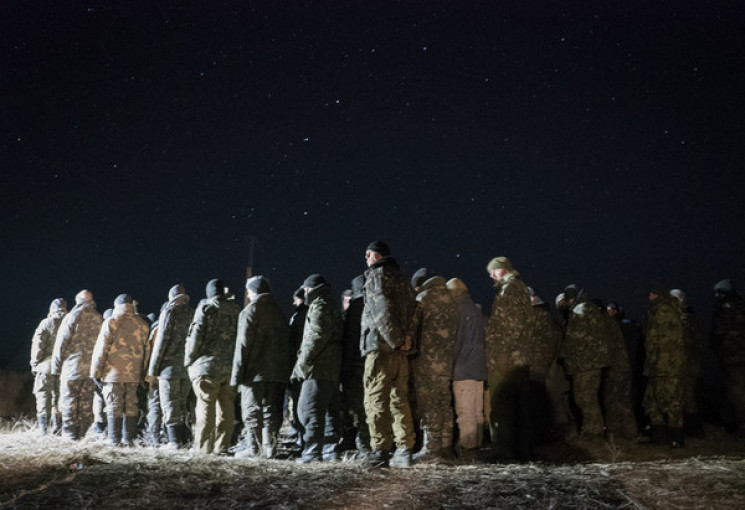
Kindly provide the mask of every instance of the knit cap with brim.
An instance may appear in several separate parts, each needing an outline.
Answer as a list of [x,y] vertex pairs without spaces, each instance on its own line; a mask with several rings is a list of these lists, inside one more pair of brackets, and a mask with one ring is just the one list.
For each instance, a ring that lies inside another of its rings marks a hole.
[[505,269],[509,271],[513,271],[514,269],[510,261],[507,257],[501,256],[492,259],[487,265],[487,272],[490,272],[495,269]]

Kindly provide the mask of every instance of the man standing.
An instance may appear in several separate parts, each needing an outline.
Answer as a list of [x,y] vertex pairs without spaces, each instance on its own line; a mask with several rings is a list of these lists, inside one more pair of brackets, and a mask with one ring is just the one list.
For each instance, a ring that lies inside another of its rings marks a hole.
[[492,441],[496,446],[496,456],[524,460],[531,458],[534,439],[532,431],[533,425],[530,415],[530,356],[532,351],[533,313],[531,306],[529,290],[507,257],[502,256],[492,259],[486,267],[497,291],[492,308],[492,313],[487,322],[486,335],[487,356],[489,363],[489,386],[491,409],[489,421]]
[[194,440],[194,450],[203,453],[227,454],[233,432],[235,411],[235,388],[230,385],[231,370],[236,340],[238,317],[241,311],[239,305],[228,299],[223,282],[218,279],[209,280],[206,289],[206,298],[198,306],[191,324],[185,347],[184,365],[188,368],[188,373],[197,398]]
[[430,276],[426,268],[422,268],[413,275],[412,285],[417,293],[415,309],[409,328],[409,335],[412,339],[415,353],[412,357],[410,363],[417,403],[417,413],[422,433],[422,448],[412,458],[419,462],[437,462],[443,458],[452,458],[453,422],[453,411],[451,403],[451,383],[453,368],[454,351],[458,327],[458,313],[452,297],[446,287],[446,280],[440,276]]
[[248,279],[246,286],[250,303],[240,312],[230,385],[238,388],[240,398],[246,448],[236,453],[235,458],[255,458],[258,453],[258,444],[262,445],[265,458],[273,458],[277,435],[281,425],[283,398],[290,371],[290,347],[289,328],[286,317],[271,294],[268,280],[260,275]]
[[644,408],[650,419],[651,433],[651,443],[656,444],[667,442],[673,447],[680,447],[684,445],[683,421],[683,381],[686,366],[681,307],[677,299],[671,296],[667,290],[661,287],[654,287],[649,294],[649,320],[645,343],[646,356],[644,374],[649,379],[644,397]]
[[371,438],[370,443],[372,451],[367,460],[368,465],[376,467],[388,464],[388,453],[395,441],[396,448],[389,465],[396,467],[408,467],[411,462],[411,452],[415,441],[412,416],[408,398],[409,369],[407,355],[411,348],[411,338],[407,337],[408,327],[415,307],[414,291],[402,275],[386,244],[376,240],[368,246],[364,257],[369,268],[365,273],[365,303],[362,317],[360,347],[362,355],[366,357],[364,377],[365,393],[365,409]]
[[120,294],[114,302],[114,311],[111,317],[105,321],[96,342],[91,362],[90,375],[97,385],[101,385],[107,408],[109,438],[112,446],[131,446],[137,434],[137,425],[139,412],[137,391],[144,374],[144,365],[148,355],[148,339],[149,327],[146,321],[135,314],[132,297],[127,294]]
[[35,377],[33,391],[36,400],[37,420],[38,426],[42,435],[46,435],[50,421],[53,429],[57,421],[57,413],[58,405],[59,385],[57,377],[51,375],[52,356],[57,332],[64,316],[67,312],[67,305],[65,300],[57,297],[50,305],[48,316],[39,323],[32,339],[31,355],[30,360],[31,370]]
[[291,380],[302,382],[298,405],[298,413],[304,432],[304,448],[298,463],[319,462],[327,455],[333,457],[332,452],[324,449],[324,434],[326,443],[334,446],[337,439],[334,420],[329,411],[332,401],[338,389],[341,364],[341,344],[342,328],[341,313],[333,302],[329,286],[320,274],[309,275],[302,285],[305,291],[308,308],[302,343],[291,376]]
[[149,383],[158,385],[161,408],[163,413],[162,419],[167,431],[169,449],[183,448],[189,440],[189,430],[186,423],[187,415],[187,398],[191,389],[187,372],[183,363],[186,340],[190,324],[194,316],[194,310],[189,303],[190,299],[182,285],[176,284],[168,292],[168,301],[159,316],[157,332],[154,341],[148,369]]
[[452,278],[446,284],[453,297],[459,318],[454,354],[453,383],[453,393],[459,433],[458,449],[460,458],[464,460],[472,460],[483,442],[484,414],[484,384],[488,376],[485,346],[485,319],[481,310],[472,300],[465,284],[459,278]]
[[96,309],[96,304],[93,300],[93,294],[87,290],[82,290],[75,297],[76,305],[63,319],[58,330],[54,346],[51,373],[60,377],[60,399],[59,404],[62,417],[62,434],[73,441],[84,437],[93,420],[92,402],[95,384],[90,378],[90,366],[92,354],[103,319]]

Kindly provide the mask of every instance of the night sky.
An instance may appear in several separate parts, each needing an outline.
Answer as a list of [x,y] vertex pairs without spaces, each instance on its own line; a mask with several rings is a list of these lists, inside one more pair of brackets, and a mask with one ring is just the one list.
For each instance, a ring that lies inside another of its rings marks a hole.
[[253,273],[266,275],[289,315],[291,293],[310,272],[325,274],[337,296],[364,268],[364,249],[371,240],[386,240],[407,275],[423,265],[447,278],[459,276],[488,311],[494,294],[484,266],[493,256],[508,255],[525,280],[551,301],[570,282],[605,300],[616,299],[634,316],[641,319],[651,281],[685,289],[707,328],[714,282],[729,276],[745,287],[745,6],[739,1],[493,1],[487,2],[391,2],[289,1],[184,2],[0,1],[0,134],[2,319],[0,323],[0,367],[26,368],[32,332],[54,298],[61,296],[71,303],[79,289],[91,289],[102,312],[123,291],[135,296],[143,313],[157,312],[172,284],[182,281],[195,303],[204,296],[205,282],[218,276],[242,297],[251,237],[256,240]]

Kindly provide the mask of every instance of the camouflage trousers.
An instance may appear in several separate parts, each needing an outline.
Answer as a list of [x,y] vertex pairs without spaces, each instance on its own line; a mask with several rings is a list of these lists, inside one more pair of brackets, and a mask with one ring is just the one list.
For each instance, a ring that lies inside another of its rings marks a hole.
[[95,383],[89,378],[75,380],[63,379],[60,380],[60,397],[59,404],[62,420],[63,434],[72,439],[79,439],[85,436],[93,421],[92,405]]
[[601,369],[578,372],[572,375],[573,391],[575,402],[582,414],[582,433],[586,435],[599,436],[603,434],[604,428],[603,417],[599,400],[599,394],[601,382]]
[[102,390],[96,386],[94,386],[94,390],[92,408],[95,423],[107,423],[106,410],[106,405],[103,394]]
[[226,454],[230,445],[234,426],[235,412],[235,389],[229,385],[229,379],[215,379],[205,376],[200,376],[192,380],[192,385],[197,398],[196,409],[196,422],[194,430],[194,448],[202,453]]
[[656,377],[649,377],[643,403],[645,411],[649,417],[651,426],[662,426],[666,425],[670,428],[683,428],[683,377]]
[[491,439],[496,448],[496,455],[501,458],[512,458],[522,460],[530,458],[535,441],[534,429],[537,424],[533,422],[531,404],[529,366],[510,366],[502,363],[490,366],[488,376],[490,403],[489,427]]
[[366,415],[364,403],[364,386],[363,382],[364,372],[364,366],[355,366],[348,372],[343,372],[341,379],[342,390],[341,401],[342,410],[344,418],[343,428],[353,428],[356,432],[356,436],[355,440],[357,448],[369,448],[370,442],[370,434],[366,419]]
[[427,451],[437,453],[442,449],[451,447],[453,442],[453,409],[450,377],[446,376],[429,375],[425,367],[418,367],[413,378],[417,404],[417,416],[423,436],[422,448]]
[[729,400],[734,409],[735,418],[738,424],[742,425],[745,424],[745,366],[741,365],[730,365],[725,367],[725,381],[728,400]]
[[610,367],[605,374],[603,389],[604,404],[606,412],[606,426],[608,431],[614,434],[615,438],[634,439],[637,434],[636,423],[632,406],[632,373],[628,371],[620,371]]
[[54,416],[57,412],[59,395],[58,377],[47,373],[36,373],[34,382],[33,391],[36,402],[36,412],[38,418],[44,418],[48,420]]
[[459,380],[452,383],[455,408],[459,433],[459,446],[465,449],[473,449],[482,446],[483,428],[485,420],[484,409],[484,382],[473,380]]
[[274,445],[277,439],[277,435],[281,426],[283,417],[283,400],[286,384],[279,382],[267,382],[259,381],[248,384],[241,384],[238,389],[240,395],[241,411],[245,435],[250,435],[248,444]]
[[408,388],[409,370],[407,358],[399,353],[375,351],[366,355],[363,380],[364,386],[364,404],[370,436],[370,449],[388,451],[395,445],[399,448],[413,449],[415,441],[412,415],[408,399]]
[[160,398],[159,383],[148,383],[147,402],[147,427],[151,442],[157,442],[160,435],[162,423],[162,412]]
[[119,418],[123,416],[134,417],[139,417],[139,401],[137,395],[139,383],[135,382],[116,382],[112,383],[104,383],[102,390],[106,406],[107,418]]
[[162,422],[167,427],[172,427],[182,423],[187,423],[187,400],[192,387],[190,381],[185,377],[164,378],[160,377],[158,381],[159,394],[162,413]]

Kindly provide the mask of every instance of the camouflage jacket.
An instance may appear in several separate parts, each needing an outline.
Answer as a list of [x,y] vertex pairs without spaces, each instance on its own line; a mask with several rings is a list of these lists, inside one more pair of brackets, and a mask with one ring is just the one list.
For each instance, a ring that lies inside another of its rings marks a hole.
[[286,317],[271,294],[260,294],[243,309],[239,316],[237,338],[235,346],[231,378],[231,385],[235,386],[255,382],[287,382],[290,374],[290,330]]
[[51,372],[52,358],[56,335],[60,325],[67,311],[53,303],[50,307],[48,316],[40,322],[33,335],[31,348],[30,363],[32,372],[37,373],[49,374]]
[[353,297],[350,301],[349,307],[343,314],[343,343],[342,372],[351,372],[355,367],[359,368],[364,366],[364,358],[360,352],[361,324],[361,319],[364,307],[364,301],[363,297]]
[[560,356],[564,361],[566,372],[571,375],[586,371],[597,370],[609,366],[608,355],[608,344],[606,338],[606,328],[602,314],[595,304],[579,298],[570,311],[563,345],[561,349]]
[[644,375],[650,377],[664,376],[671,377],[680,377],[684,376],[686,363],[683,336],[683,326],[681,316],[681,309],[678,299],[668,295],[662,295],[649,304],[649,319],[645,343],[645,349],[646,355],[644,371]]
[[696,315],[689,306],[683,313],[681,317],[683,325],[684,344],[686,355],[686,369],[685,371],[687,376],[696,378],[700,376],[701,372],[701,334]]
[[365,273],[364,306],[361,323],[360,351],[362,355],[376,351],[390,352],[398,349],[404,344],[411,318],[414,310],[415,302],[414,290],[402,275],[394,259],[385,257],[368,268]]
[[333,302],[329,287],[325,285],[311,291],[307,298],[309,308],[307,313],[302,342],[296,363],[292,372],[292,378],[301,381],[310,379],[339,382],[341,367],[341,346],[342,326],[341,313]]
[[454,354],[453,380],[459,381],[466,380],[487,381],[487,363],[485,341],[485,318],[480,308],[475,304],[466,292],[454,297],[459,319]]
[[555,321],[548,309],[542,306],[533,306],[534,321],[533,340],[532,344],[533,348],[529,359],[531,371],[544,376],[548,373],[549,368],[551,364],[556,358],[560,348],[563,335],[560,325]]
[[149,327],[146,321],[135,313],[133,305],[129,304],[117,304],[111,317],[104,322],[97,339],[91,361],[90,376],[110,383],[139,382],[144,378],[145,362],[148,356],[148,345]]
[[191,322],[194,317],[194,310],[189,304],[189,295],[181,294],[170,300],[159,316],[157,332],[156,332],[148,367],[147,375],[167,379],[176,379],[186,377],[186,371],[183,365],[186,340]]
[[240,306],[223,296],[218,296],[201,301],[197,307],[193,320],[190,326],[185,346],[184,364],[188,369],[189,379],[194,380],[201,376],[205,376],[217,380],[229,380],[231,375],[232,363],[236,342],[238,318],[241,311]]
[[414,311],[409,327],[409,334],[413,340],[415,354],[411,359],[411,368],[414,373],[419,375],[452,377],[455,344],[458,330],[459,317],[455,303],[446,285],[446,280],[439,276],[435,276],[425,281],[416,297],[416,303]]
[[486,342],[487,354],[490,368],[496,366],[498,357],[511,366],[523,366],[529,364],[530,358],[534,316],[530,300],[529,290],[517,272],[507,273],[499,284],[492,308],[492,312],[487,322],[486,333]]
[[630,358],[626,342],[620,326],[617,320],[601,311],[601,315],[606,332],[605,336],[608,346],[608,359],[609,365],[614,371],[623,372],[631,372],[631,366]]
[[63,319],[58,330],[54,347],[51,374],[59,375],[61,379],[66,380],[88,379],[90,375],[90,364],[97,337],[100,331],[103,320],[101,314],[97,312],[95,301],[82,301],[74,307]]
[[745,301],[740,295],[730,295],[716,302],[712,316],[712,328],[710,341],[713,349],[723,364],[727,366],[745,365]]

